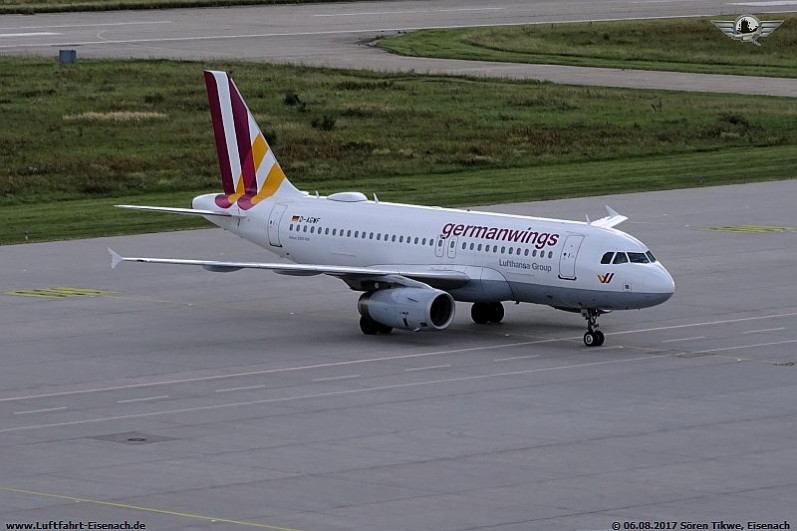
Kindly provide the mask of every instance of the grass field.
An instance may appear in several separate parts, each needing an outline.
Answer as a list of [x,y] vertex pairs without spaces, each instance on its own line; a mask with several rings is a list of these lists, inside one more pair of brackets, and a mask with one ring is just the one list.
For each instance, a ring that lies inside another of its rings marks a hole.
[[19,242],[27,231],[32,241],[182,228],[205,224],[198,219],[121,211],[110,206],[118,202],[187,206],[192,195],[219,190],[218,169],[202,74],[203,68],[230,69],[288,175],[300,188],[321,193],[357,189],[387,200],[454,206],[797,177],[797,104],[794,99],[560,86],[543,83],[352,72],[260,64],[157,61],[82,61],[74,67],[61,67],[45,59],[0,57],[0,243]]
[[[580,23],[576,24],[549,24],[418,31],[382,40],[378,44],[388,50],[403,55],[445,58],[651,70],[785,77],[797,77],[797,15],[770,15],[759,17],[763,20],[786,20],[771,36],[759,40],[762,46],[730,40],[711,24],[708,18]],[[717,16],[721,20],[733,20],[728,16]]]
[[62,12],[152,9],[202,7],[215,7],[253,5],[315,3],[323,2],[327,3],[343,1],[359,1],[357,0],[0,0],[0,14],[28,14]]

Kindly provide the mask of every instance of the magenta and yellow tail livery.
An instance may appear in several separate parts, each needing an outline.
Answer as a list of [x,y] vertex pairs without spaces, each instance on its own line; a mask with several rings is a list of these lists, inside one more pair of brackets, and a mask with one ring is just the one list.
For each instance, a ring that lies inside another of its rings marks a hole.
[[223,193],[214,198],[216,205],[226,209],[235,204],[242,210],[248,210],[263,200],[275,195],[282,187],[297,191],[288,181],[259,127],[232,79],[226,72],[205,71],[204,75],[207,91],[223,188]]
[[113,268],[122,262],[135,262],[200,266],[212,272],[231,272],[246,268],[266,270],[293,276],[326,275],[344,280],[352,290],[364,292],[357,303],[361,330],[366,334],[387,334],[394,328],[415,331],[437,331],[447,329],[454,320],[456,301],[471,303],[471,319],[477,324],[500,322],[504,316],[502,301],[527,302],[582,314],[587,323],[584,344],[599,347],[606,339],[597,322],[599,316],[609,311],[645,308],[663,303],[674,294],[674,280],[643,243],[614,227],[628,218],[607,207],[607,217],[583,222],[372,201],[360,192],[340,192],[326,196],[298,191],[287,179],[239,91],[227,72],[204,72],[223,190],[194,197],[191,208],[119,205],[124,208],[201,216],[218,226],[280,256],[284,262],[245,262],[168,258],[124,257],[111,251]]

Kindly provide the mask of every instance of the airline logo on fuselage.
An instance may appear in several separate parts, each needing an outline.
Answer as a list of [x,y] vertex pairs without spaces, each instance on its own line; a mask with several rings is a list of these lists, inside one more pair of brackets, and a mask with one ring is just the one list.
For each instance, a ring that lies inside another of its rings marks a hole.
[[598,274],[597,277],[600,283],[605,284],[607,284],[611,282],[613,278],[614,274],[615,273],[608,273],[604,274]]
[[462,236],[472,238],[479,238],[489,240],[498,240],[511,243],[528,244],[532,244],[538,249],[542,249],[547,246],[555,246],[559,239],[559,235],[555,233],[540,232],[529,229],[525,230],[520,230],[504,228],[448,223],[443,228],[441,232],[441,238],[446,239],[453,236]]

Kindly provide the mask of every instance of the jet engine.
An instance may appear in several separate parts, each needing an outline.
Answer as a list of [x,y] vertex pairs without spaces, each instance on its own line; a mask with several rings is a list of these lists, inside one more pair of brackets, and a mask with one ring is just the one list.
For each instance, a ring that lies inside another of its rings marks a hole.
[[[451,324],[455,313],[455,306],[453,297],[445,291],[429,288],[400,287],[396,288],[378,290],[362,294],[358,302],[358,309],[362,317],[361,324],[364,333],[388,332],[390,328],[397,328],[415,331],[436,331],[445,329]],[[368,328],[368,323],[362,324],[366,320],[378,323],[384,326]]]

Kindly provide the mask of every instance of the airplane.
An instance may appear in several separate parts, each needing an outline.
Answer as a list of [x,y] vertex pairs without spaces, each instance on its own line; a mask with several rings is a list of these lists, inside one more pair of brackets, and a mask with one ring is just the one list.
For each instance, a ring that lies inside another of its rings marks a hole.
[[614,227],[628,218],[607,207],[608,216],[586,222],[384,202],[374,195],[371,201],[362,192],[344,191],[325,196],[300,191],[288,180],[233,80],[226,72],[204,71],[223,191],[194,197],[191,209],[133,205],[114,205],[121,208],[199,216],[291,262],[246,262],[134,257],[124,257],[109,248],[114,269],[120,262],[135,262],[200,266],[212,272],[229,272],[247,268],[270,270],[283,275],[306,276],[323,274],[343,280],[352,290],[363,292],[358,301],[361,331],[367,335],[388,334],[393,328],[414,331],[440,331],[449,327],[455,316],[455,301],[472,303],[470,316],[476,324],[499,323],[504,317],[503,301],[534,303],[581,314],[588,322],[583,344],[600,347],[606,338],[598,328],[598,317],[606,312],[652,307],[671,299],[675,285],[671,275],[642,242]]

